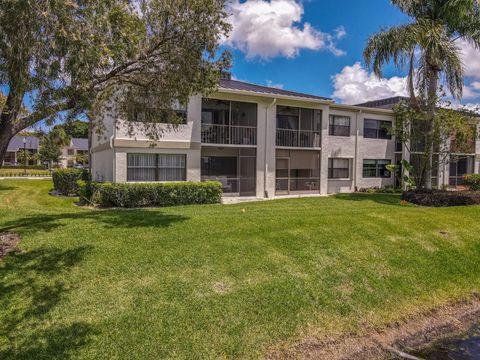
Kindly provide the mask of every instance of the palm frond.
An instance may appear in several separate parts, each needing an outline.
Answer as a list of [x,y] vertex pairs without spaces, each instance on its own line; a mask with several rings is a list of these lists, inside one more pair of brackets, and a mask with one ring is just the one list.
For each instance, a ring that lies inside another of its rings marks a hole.
[[372,36],[368,40],[367,45],[364,51],[364,59],[367,65],[372,68],[374,72],[378,77],[382,77],[382,66],[386,63],[393,61],[398,68],[402,68],[410,58],[410,56],[415,47],[418,42],[418,32],[416,24],[410,24],[402,26],[390,28]]

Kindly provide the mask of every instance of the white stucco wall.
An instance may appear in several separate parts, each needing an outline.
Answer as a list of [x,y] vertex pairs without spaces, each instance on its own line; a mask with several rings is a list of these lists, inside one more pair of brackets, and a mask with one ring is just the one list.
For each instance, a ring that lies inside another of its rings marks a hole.
[[100,182],[109,181],[113,181],[113,166],[114,168],[113,161],[114,159],[113,154],[114,154],[112,149],[108,149],[103,151],[99,151],[92,154],[92,162],[91,166],[92,172],[92,180]]
[[393,174],[390,178],[363,178],[363,159],[389,159],[393,165],[395,162],[395,140],[377,139],[363,138],[364,124],[364,119],[370,119],[390,121],[393,121],[393,117],[373,113],[363,112],[359,115],[358,124],[359,129],[357,161],[356,170],[356,185],[357,189],[375,187],[394,186],[394,178]]

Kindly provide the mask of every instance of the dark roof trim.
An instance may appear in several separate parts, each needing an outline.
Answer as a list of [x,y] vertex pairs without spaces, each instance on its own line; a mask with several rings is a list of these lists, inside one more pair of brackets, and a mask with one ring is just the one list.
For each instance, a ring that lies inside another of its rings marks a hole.
[[401,102],[401,101],[408,100],[408,98],[407,97],[399,96],[395,96],[397,97],[393,97],[382,99],[376,100],[354,105],[357,106],[362,107],[377,108],[392,109],[394,105],[395,105]]
[[278,95],[292,97],[309,99],[318,100],[328,101],[332,101],[332,99],[324,97],[291,91],[275,88],[253,84],[235,80],[230,80],[226,78],[220,79],[220,89],[241,91],[252,92],[259,94]]

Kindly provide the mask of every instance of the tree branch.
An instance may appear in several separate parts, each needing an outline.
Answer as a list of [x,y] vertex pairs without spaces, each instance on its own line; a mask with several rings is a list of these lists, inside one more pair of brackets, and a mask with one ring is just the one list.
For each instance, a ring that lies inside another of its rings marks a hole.
[[12,130],[16,133],[48,117],[56,114],[63,111],[71,110],[75,108],[75,103],[73,100],[67,102],[56,104],[36,112],[32,113],[26,117],[18,118],[15,122]]

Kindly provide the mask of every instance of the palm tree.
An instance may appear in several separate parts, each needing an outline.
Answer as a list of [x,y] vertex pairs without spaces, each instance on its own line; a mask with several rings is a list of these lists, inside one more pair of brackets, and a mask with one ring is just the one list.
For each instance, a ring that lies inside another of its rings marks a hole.
[[372,67],[375,75],[382,78],[382,66],[391,61],[399,68],[408,67],[408,89],[412,106],[424,109],[426,116],[426,127],[422,130],[425,137],[426,157],[428,161],[424,175],[423,187],[431,189],[433,146],[433,120],[435,116],[437,101],[437,93],[441,85],[445,86],[454,98],[461,99],[464,82],[464,68],[460,55],[460,50],[457,43],[461,38],[477,48],[480,48],[480,0],[391,0],[400,10],[412,19],[410,23],[389,28],[369,37],[364,53],[365,62]]

